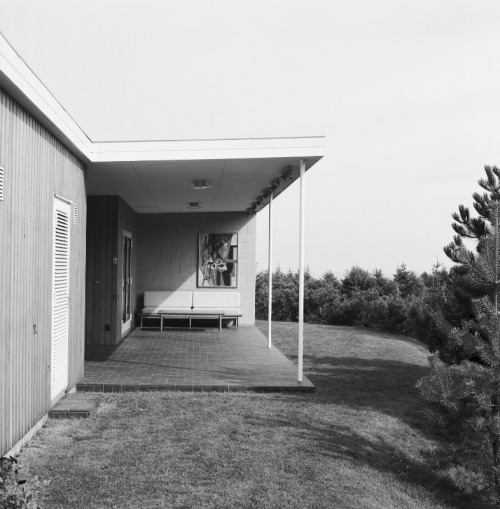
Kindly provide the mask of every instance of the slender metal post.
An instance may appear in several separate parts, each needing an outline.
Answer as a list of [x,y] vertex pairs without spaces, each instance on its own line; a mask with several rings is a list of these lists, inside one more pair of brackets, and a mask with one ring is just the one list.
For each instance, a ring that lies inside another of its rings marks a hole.
[[268,348],[271,348],[272,344],[272,248],[273,246],[272,241],[273,237],[272,232],[272,212],[273,194],[271,194],[269,204],[269,227],[268,250],[268,315]]
[[303,339],[304,317],[304,239],[305,227],[304,223],[305,213],[305,181],[304,177],[305,173],[305,162],[302,158],[300,161],[300,202],[299,225],[299,312],[298,323],[299,327],[298,334],[298,382],[302,382],[303,376]]

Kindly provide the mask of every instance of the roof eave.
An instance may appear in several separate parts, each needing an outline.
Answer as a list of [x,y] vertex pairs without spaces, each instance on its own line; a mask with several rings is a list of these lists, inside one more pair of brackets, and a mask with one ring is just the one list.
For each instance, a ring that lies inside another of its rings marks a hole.
[[311,158],[318,159],[324,156],[325,150],[325,139],[322,135],[313,137],[269,138],[231,139],[183,140],[155,141],[113,142],[93,142],[92,147],[92,162],[99,162],[169,161],[184,160],[221,159],[241,159],[254,158],[258,159],[286,157]]
[[90,139],[51,93],[43,83],[8,42],[0,32],[0,85],[47,129],[65,144],[79,157],[86,162],[90,161],[92,143]]

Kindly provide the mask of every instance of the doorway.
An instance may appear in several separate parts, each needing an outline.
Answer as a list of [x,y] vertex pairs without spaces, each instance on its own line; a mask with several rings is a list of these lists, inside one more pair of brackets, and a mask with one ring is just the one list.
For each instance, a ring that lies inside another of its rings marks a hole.
[[52,327],[51,350],[51,401],[55,400],[63,392],[67,389],[68,381],[68,364],[69,320],[69,308],[70,242],[70,203],[55,196],[53,214],[53,267],[52,290]]
[[130,330],[132,322],[131,303],[132,283],[133,285],[132,276],[132,250],[133,244],[132,239],[132,235],[128,230],[123,230],[122,251],[122,331],[121,329],[122,335]]

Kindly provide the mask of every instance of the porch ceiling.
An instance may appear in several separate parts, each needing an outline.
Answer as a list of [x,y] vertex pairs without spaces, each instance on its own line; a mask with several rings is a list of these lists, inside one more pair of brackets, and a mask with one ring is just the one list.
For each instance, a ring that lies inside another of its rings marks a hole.
[[[275,197],[288,187],[299,175],[299,157],[279,157],[257,158],[248,157],[239,159],[206,159],[163,161],[150,161],[96,162],[89,165],[87,189],[89,195],[120,195],[137,213],[159,213],[244,211],[250,207],[267,187],[289,167],[292,171],[290,177],[283,181],[274,193]],[[198,180],[206,181],[210,188],[202,190],[191,189],[193,182]],[[306,157],[306,170],[322,157]],[[190,202],[200,202],[200,209],[188,209]],[[268,200],[264,199],[255,210],[259,210],[267,204]]]

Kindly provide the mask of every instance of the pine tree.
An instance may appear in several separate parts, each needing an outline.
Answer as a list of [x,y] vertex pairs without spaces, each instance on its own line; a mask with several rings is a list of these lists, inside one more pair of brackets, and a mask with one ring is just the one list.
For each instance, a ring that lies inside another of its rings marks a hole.
[[478,216],[473,216],[468,208],[463,205],[459,205],[458,212],[452,215],[454,222],[452,226],[456,234],[452,242],[443,249],[445,253],[456,265],[450,269],[446,290],[448,294],[446,299],[442,299],[436,304],[433,319],[438,325],[431,328],[436,329],[434,342],[441,355],[441,359],[449,363],[457,363],[467,358],[460,348],[451,349],[447,347],[445,339],[439,326],[443,324],[445,319],[454,326],[459,326],[463,320],[474,321],[473,300],[485,296],[485,290],[479,285],[473,284],[467,275],[469,270],[466,264],[461,263],[456,257],[456,251],[465,246],[464,242],[476,242],[476,253],[470,254],[475,257],[482,246],[479,240],[489,234],[489,212],[492,202],[500,200],[500,169],[496,167],[485,166],[486,178],[479,179],[478,184],[486,193],[481,194],[476,192],[472,196],[474,201],[473,206]]
[[341,282],[342,288],[342,293],[349,296],[358,292],[362,292],[374,288],[376,284],[375,281],[370,272],[357,266],[354,266],[346,272]]
[[[463,321],[460,327],[447,328],[448,347],[460,350],[462,359],[460,363],[453,365],[443,363],[437,355],[430,357],[431,373],[419,381],[418,386],[423,397],[435,407],[434,419],[447,427],[452,426],[460,432],[464,445],[481,460],[487,478],[492,479],[498,497],[500,497],[500,169],[486,167],[487,180],[482,179],[478,182],[490,194],[474,195],[475,202],[474,206],[480,216],[476,218],[471,218],[469,212],[463,205],[459,209],[460,215],[454,215],[456,236],[453,243],[445,248],[447,255],[458,264],[471,290],[480,296],[472,300],[472,318]],[[476,239],[476,253],[467,249],[462,241],[463,237]]]
[[[471,217],[469,209],[461,204],[459,207],[459,213],[454,213],[452,217],[456,221],[452,226],[458,235],[453,239],[458,246],[461,244],[461,238],[469,238],[478,240],[488,235],[489,231],[487,226],[492,202],[500,200],[500,169],[495,166],[485,166],[486,179],[480,179],[477,184],[488,192],[483,194],[476,193],[472,194],[474,201],[473,205],[480,217]],[[453,260],[454,242],[445,248],[446,254]]]
[[406,265],[403,262],[399,267],[398,266],[394,275],[393,280],[397,287],[398,293],[402,298],[406,298],[412,295],[419,295],[422,291],[422,285],[418,277],[414,272],[407,269]]
[[473,217],[468,208],[463,205],[459,205],[459,212],[452,215],[454,222],[452,227],[456,233],[452,243],[445,247],[444,251],[449,258],[458,265],[452,270],[456,278],[456,291],[455,296],[466,312],[471,310],[471,300],[484,295],[483,289],[472,284],[466,276],[469,268],[456,257],[457,250],[464,246],[463,239],[471,239],[477,242],[476,247],[477,253],[481,248],[480,240],[491,233],[488,226],[491,207],[492,203],[500,200],[500,169],[495,166],[485,166],[486,177],[478,181],[479,186],[488,192],[481,194],[476,192],[472,196],[474,201],[473,206],[477,213],[478,217]]

